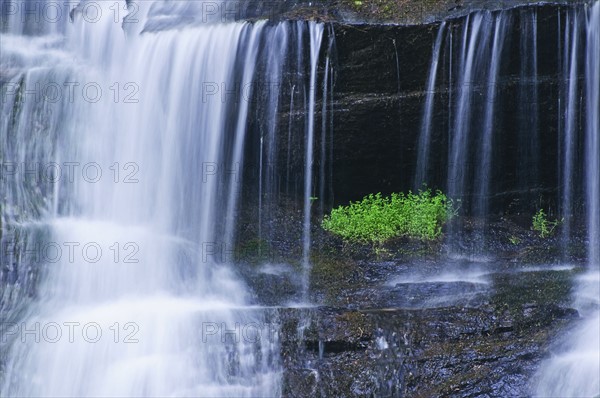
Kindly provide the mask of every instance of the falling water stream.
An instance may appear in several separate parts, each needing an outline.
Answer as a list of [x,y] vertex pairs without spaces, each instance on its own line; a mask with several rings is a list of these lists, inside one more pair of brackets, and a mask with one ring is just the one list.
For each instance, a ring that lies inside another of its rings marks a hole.
[[306,137],[306,154],[304,176],[304,204],[303,208],[304,216],[302,237],[303,241],[302,255],[303,259],[303,301],[307,300],[308,285],[309,281],[310,265],[311,231],[310,232],[311,220],[311,204],[313,196],[313,180],[314,140],[315,122],[314,118],[315,108],[315,99],[317,88],[316,72],[323,33],[323,26],[310,21],[309,28],[311,32],[310,53],[310,74],[308,118]]
[[476,63],[482,59],[478,56],[479,50],[486,47],[479,43],[489,35],[491,19],[482,14],[476,14],[464,24],[463,40],[460,63],[461,67],[460,78],[457,83],[458,94],[454,109],[455,115],[450,142],[448,168],[448,193],[450,197],[457,198],[464,194],[464,185],[467,179],[468,165],[464,157],[468,149],[470,130],[470,123],[473,109],[471,105],[475,79],[475,75],[478,69]]
[[[573,13],[568,15],[565,31],[571,36],[572,44],[565,47],[564,57],[570,60],[565,71],[569,76],[566,108],[565,153],[569,156],[573,156],[574,122],[572,113],[580,100],[574,94],[577,83],[574,78],[577,67],[578,49],[578,24],[585,25],[585,75],[584,87],[586,116],[585,123],[585,184],[588,249],[588,271],[578,278],[574,295],[574,305],[578,310],[583,319],[575,329],[570,331],[552,357],[545,362],[539,372],[536,396],[593,397],[600,395],[600,305],[600,122],[600,1],[583,13]],[[565,212],[570,212],[571,200],[570,195],[563,195]],[[567,159],[565,174],[573,172],[571,168],[572,160]],[[569,32],[569,24],[573,30]]]
[[573,9],[567,14],[564,41],[564,61],[563,72],[566,78],[567,84],[564,97],[564,103],[566,107],[564,114],[563,139],[564,157],[562,171],[562,184],[563,190],[561,199],[565,221],[562,230],[564,241],[570,236],[572,219],[573,203],[573,186],[572,182],[574,175],[573,169],[576,140],[576,124],[578,85],[578,78],[577,80],[579,65],[578,61],[580,35],[579,25],[581,17],[580,13],[578,9]]
[[415,177],[414,189],[417,190],[425,183],[425,178],[429,161],[429,153],[431,137],[431,124],[433,109],[435,95],[435,91],[441,47],[443,37],[446,23],[442,22],[439,29],[433,50],[431,65],[428,79],[426,95],[427,95],[425,105],[422,122],[421,132],[419,137],[418,154]]
[[[15,62],[10,101],[3,103],[3,155],[12,161],[88,165],[86,179],[58,179],[47,192],[33,191],[23,184],[7,187],[7,204],[32,204],[29,220],[12,219],[33,238],[33,231],[43,231],[46,241],[75,248],[73,256],[64,255],[42,265],[42,280],[36,297],[28,306],[8,309],[7,319],[18,319],[27,330],[41,327],[42,333],[74,333],[54,339],[13,338],[2,346],[7,358],[0,389],[4,396],[275,396],[281,394],[277,330],[267,326],[262,309],[252,305],[248,290],[220,254],[231,250],[240,190],[247,117],[255,83],[280,80],[290,32],[310,36],[311,65],[309,115],[314,112],[316,69],[323,28],[319,23],[298,24],[295,30],[288,21],[273,25],[265,22],[200,23],[173,30],[161,9],[188,5],[180,2],[130,5],[128,20],[125,2],[95,2],[99,15],[91,24],[86,18],[85,2],[83,8],[74,10],[72,23],[66,18],[31,38],[12,18],[2,37],[2,62]],[[96,100],[79,95],[49,104],[21,98],[20,89],[30,90],[37,84],[55,84],[62,87],[66,81],[103,90]],[[273,123],[277,111],[279,91],[271,90],[266,105]],[[266,155],[274,151],[275,126],[271,124],[266,133]],[[311,196],[311,158],[307,161],[306,194]],[[312,120],[308,127],[308,151],[312,150]],[[259,73],[256,65],[267,64]],[[18,214],[8,208],[3,214]],[[30,123],[41,123],[33,131]]]
[[490,63],[487,80],[486,104],[485,104],[483,125],[480,133],[481,137],[480,149],[478,162],[480,166],[475,173],[478,186],[476,194],[475,213],[484,218],[489,213],[488,204],[488,199],[490,188],[490,179],[493,157],[494,118],[497,106],[496,101],[500,64],[502,57],[502,52],[506,37],[506,33],[508,22],[506,17],[501,12],[495,19],[492,50]]
[[[19,11],[2,20],[0,154],[10,177],[0,179],[2,247],[12,247],[10,256],[1,255],[9,280],[0,298],[3,325],[0,344],[0,396],[155,396],[266,397],[282,395],[283,364],[280,355],[280,330],[272,310],[259,306],[236,271],[234,254],[246,174],[259,176],[252,193],[259,242],[273,240],[272,212],[281,192],[299,198],[298,286],[303,307],[309,303],[314,200],[321,201],[319,213],[325,213],[324,199],[333,200],[326,181],[333,179],[333,117],[326,112],[334,108],[333,79],[337,65],[331,56],[334,34],[315,21],[236,22],[231,18],[204,18],[203,1],[83,2],[50,22],[36,23]],[[432,179],[434,158],[447,157],[442,184],[450,197],[464,200],[463,214],[489,220],[496,168],[517,169],[514,177],[529,200],[544,168],[539,102],[538,29],[541,23],[536,11],[513,12],[475,12],[459,20],[440,23],[433,44],[416,152],[415,189]],[[586,272],[576,277],[573,301],[582,318],[553,348],[531,383],[536,396],[600,396],[600,289],[600,2],[567,10],[559,28],[561,46],[558,57],[563,80],[559,101],[558,202],[563,250],[575,233],[577,198],[583,196],[587,253]],[[517,47],[523,56],[513,66],[520,106],[516,111],[517,165],[504,165],[495,150],[507,127],[498,122],[508,102],[503,91],[511,28],[519,20]],[[482,270],[467,282],[480,285],[489,283]],[[297,323],[300,338],[311,321],[307,316]],[[327,357],[325,341],[318,340],[318,359]],[[434,281],[465,281],[449,272]],[[401,87],[400,61],[395,40],[397,83]],[[441,157],[433,152],[437,141],[448,145]],[[451,246],[463,231],[448,231]],[[422,283],[423,279],[403,277],[400,283]],[[383,337],[377,342],[380,350],[389,349]],[[275,171],[285,163],[285,180]],[[432,305],[447,304],[447,298],[437,298]],[[330,42],[326,52],[321,47],[325,36]],[[317,373],[308,360],[302,366]],[[434,118],[445,112],[443,124]]]
[[[538,31],[540,24],[536,10],[524,9],[513,13],[483,12],[471,14],[461,21],[462,38],[455,48],[452,43],[453,24],[441,23],[432,53],[418,145],[414,188],[433,178],[429,156],[434,146],[432,135],[443,136],[434,128],[447,127],[448,149],[446,190],[451,198],[466,198],[461,210],[464,214],[477,216],[485,222],[489,221],[491,201],[495,191],[496,169],[509,170],[513,165],[502,165],[503,159],[495,152],[495,141],[502,141],[508,127],[505,115],[495,115],[508,112],[500,107],[507,103],[500,90],[505,89],[507,75],[514,73],[518,78],[517,92],[519,100],[514,119],[517,135],[515,176],[522,190],[519,197],[532,204],[540,198],[533,194],[545,167],[541,159],[551,160],[553,155],[540,149],[542,137],[539,127],[539,98]],[[600,2],[588,6],[567,8],[559,23],[561,50],[559,60],[563,81],[558,107],[562,112],[559,118],[560,146],[556,161],[560,164],[558,177],[560,188],[557,201],[561,210],[562,247],[566,259],[570,241],[576,232],[573,223],[583,217],[587,239],[587,258],[586,273],[574,279],[573,304],[582,317],[581,324],[571,331],[554,347],[551,357],[545,361],[535,378],[534,396],[568,397],[595,396],[600,395],[600,352],[599,348],[600,324],[600,289],[598,279],[600,244],[600,148],[599,135],[600,101]],[[449,33],[449,79],[436,79],[440,61],[440,42],[445,28]],[[457,233],[449,242],[463,258],[476,262],[477,257],[463,255],[469,249],[458,244],[462,230],[451,226],[450,235]],[[508,73],[506,59],[511,55],[504,49],[511,45],[519,50],[519,60],[515,69]],[[449,114],[444,125],[435,120],[435,109],[445,97]],[[514,33],[508,28],[515,23],[519,26],[516,45],[512,44]],[[576,215],[576,207],[581,196],[586,210]],[[447,85],[448,97],[440,96],[440,89]],[[474,248],[485,253],[485,246]]]

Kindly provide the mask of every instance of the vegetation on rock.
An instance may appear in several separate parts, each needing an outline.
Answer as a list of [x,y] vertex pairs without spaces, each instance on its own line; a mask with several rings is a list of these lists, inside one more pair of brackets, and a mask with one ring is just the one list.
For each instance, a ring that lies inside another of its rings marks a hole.
[[446,195],[439,191],[433,192],[429,189],[415,193],[394,193],[389,196],[384,196],[380,193],[368,195],[358,202],[352,202],[346,206],[340,206],[332,210],[330,215],[325,216],[322,222],[322,227],[326,230],[341,237],[345,242],[354,243],[372,244],[375,249],[381,248],[383,244],[391,239],[404,236],[414,239],[427,240],[434,240],[441,235],[443,226],[455,212],[452,202]]
[[549,221],[546,214],[542,208],[532,217],[532,229],[537,232],[538,232],[541,238],[545,238],[550,236],[554,231],[556,227],[560,224],[562,220]]

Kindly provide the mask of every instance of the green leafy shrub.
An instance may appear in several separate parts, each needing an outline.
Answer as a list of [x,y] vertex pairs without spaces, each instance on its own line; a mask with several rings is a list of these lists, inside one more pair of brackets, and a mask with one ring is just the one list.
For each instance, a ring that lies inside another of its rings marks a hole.
[[559,220],[549,221],[543,209],[541,209],[532,217],[532,229],[537,232],[538,232],[541,238],[545,238],[549,236],[553,233],[555,229],[563,220]]
[[326,230],[341,237],[348,242],[355,242],[367,244],[372,244],[375,249],[381,249],[381,245],[393,238],[404,236],[416,239],[427,240],[433,240],[441,236],[443,224],[454,214],[452,202],[440,191],[433,193],[428,189],[415,194],[394,193],[386,197],[380,193],[368,195],[358,202],[352,202],[346,206],[341,206],[332,210],[330,215],[324,217],[322,227]]

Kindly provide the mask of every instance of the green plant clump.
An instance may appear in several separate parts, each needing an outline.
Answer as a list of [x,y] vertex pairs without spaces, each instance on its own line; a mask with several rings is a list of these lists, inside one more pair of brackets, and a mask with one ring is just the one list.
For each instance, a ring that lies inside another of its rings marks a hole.
[[372,244],[374,248],[379,248],[387,241],[393,238],[404,236],[415,239],[428,240],[433,240],[441,236],[443,224],[455,213],[451,201],[441,191],[432,192],[428,189],[415,194],[394,193],[389,196],[383,196],[379,193],[366,196],[361,201],[353,202],[346,206],[341,206],[332,210],[330,215],[324,217],[322,227],[326,230],[341,237],[347,242],[354,242]]
[[541,209],[532,217],[532,229],[539,233],[540,238],[545,238],[549,237],[553,233],[555,229],[562,221],[562,220],[549,221],[543,209]]
[[509,237],[509,239],[510,243],[514,245],[519,245],[521,242],[521,240],[517,237],[513,235]]

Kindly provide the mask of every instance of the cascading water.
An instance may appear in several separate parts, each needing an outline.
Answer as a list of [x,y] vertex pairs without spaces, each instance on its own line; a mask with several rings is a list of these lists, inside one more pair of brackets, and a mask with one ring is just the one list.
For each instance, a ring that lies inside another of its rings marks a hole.
[[[493,121],[498,71],[505,39],[506,26],[509,22],[503,13],[478,13],[467,20],[464,26],[461,54],[455,101],[452,107],[452,125],[449,134],[449,144],[447,190],[450,197],[457,199],[465,199],[470,196],[474,198],[463,203],[468,214],[485,210],[486,198],[481,199],[479,195],[486,194],[491,162],[491,142],[493,134]],[[481,137],[479,144],[480,150],[475,153],[471,146],[474,136]],[[486,82],[487,92],[482,94],[479,82]],[[485,96],[484,104],[479,100],[480,96]],[[477,159],[477,163],[468,162],[473,158]],[[479,115],[485,115],[482,121]]]
[[[451,74],[447,81],[449,94],[447,174],[446,187],[449,197],[462,201],[461,212],[468,215],[480,215],[485,221],[488,211],[491,179],[493,168],[493,142],[498,130],[494,120],[497,103],[498,82],[503,52],[511,19],[503,11],[494,13],[477,13],[466,18],[464,22],[458,57],[454,53],[452,37],[453,26],[449,27],[449,49],[450,61],[448,69]],[[424,118],[418,145],[418,158],[415,181],[415,189],[420,188],[416,184],[428,183],[434,170],[428,170],[431,166],[428,161],[432,143],[432,131],[435,121],[431,119],[435,103],[436,81],[434,77],[440,50],[435,47],[427,91]],[[449,231],[453,245],[453,256],[462,256],[464,248],[459,235],[460,230],[452,224]],[[483,249],[480,245],[469,250],[481,253]],[[436,41],[436,47],[440,41],[441,30]]]
[[306,140],[306,152],[304,176],[304,204],[303,209],[304,213],[303,230],[302,236],[303,242],[302,254],[303,260],[303,282],[302,280],[303,301],[307,300],[310,266],[311,231],[310,232],[311,220],[311,204],[313,196],[313,174],[314,138],[315,122],[314,118],[315,108],[315,100],[317,88],[317,68],[323,32],[323,25],[317,24],[313,22],[309,22],[309,28],[311,32],[310,53],[310,80],[308,100],[308,118]]
[[[326,113],[338,99],[332,93],[335,59],[320,56],[323,26],[315,22],[237,23],[202,19],[202,2],[155,1],[138,5],[108,2],[101,10],[102,18],[90,23],[96,2],[82,2],[67,18],[74,23],[40,25],[18,11],[2,21],[0,84],[3,96],[0,139],[2,162],[2,257],[0,311],[2,317],[0,395],[121,396],[276,396],[282,394],[278,328],[268,323],[274,314],[252,304],[251,292],[240,281],[226,256],[234,254],[243,192],[242,173],[259,174],[247,208],[257,213],[258,241],[272,239],[271,211],[281,192],[300,198],[298,248],[302,250],[301,295],[308,302],[311,249],[311,223],[317,195],[323,212],[327,178],[331,179],[333,138]],[[564,217],[563,246],[568,248],[579,217],[584,218],[590,272],[579,277],[574,303],[584,318],[537,374],[536,394],[558,396],[598,395],[599,315],[598,269],[600,245],[599,48],[600,5],[567,9],[558,64],[562,68],[560,146],[555,158],[544,154],[543,111],[539,108],[548,59],[536,34],[543,24],[536,11],[482,12],[440,24],[434,41],[417,153],[416,189],[435,178],[435,163],[448,163],[438,180],[452,198],[466,198],[463,213],[488,221],[495,197],[506,191],[497,174],[505,173],[520,186],[513,197],[536,199],[538,181],[552,159],[561,162],[556,170],[558,217]],[[377,382],[394,393],[402,369],[385,363]],[[328,342],[318,340],[319,361],[327,362]],[[394,42],[399,87],[402,46]],[[34,99],[36,84],[49,87],[44,100]],[[62,256],[54,261],[53,252],[35,250],[48,242],[47,250],[62,248]],[[286,164],[285,190],[274,168]],[[319,377],[319,367],[309,360],[301,364]],[[300,337],[311,321],[307,316],[298,323]],[[389,348],[384,336],[377,338],[380,351]],[[514,152],[514,162],[503,159],[507,147]],[[323,85],[318,79],[320,62],[325,65]],[[64,97],[53,102],[56,85]],[[34,251],[45,261],[30,261]],[[289,107],[286,119],[275,119]],[[77,172],[72,180],[66,177],[71,169]],[[104,94],[95,102],[98,86]],[[59,327],[63,335],[52,343]],[[68,89],[77,93],[71,102]],[[404,353],[393,352],[394,361]],[[515,61],[514,51],[524,55]]]
[[[64,199],[75,178],[72,166],[64,150],[70,146],[69,137],[76,135],[88,112],[91,101],[75,101],[83,95],[77,76],[81,68],[70,53],[64,50],[64,25],[56,22],[60,19],[60,7],[57,15],[50,12],[58,7],[57,3],[2,2],[2,21],[0,39],[1,56],[0,67],[1,116],[0,129],[0,160],[2,164],[0,179],[0,191],[3,199],[0,205],[0,258],[3,290],[0,296],[0,316],[4,321],[15,322],[22,311],[36,295],[36,286],[43,270],[42,257],[54,258],[56,253],[50,254],[51,247],[56,248],[47,224],[38,222],[40,218],[52,217],[69,206]],[[0,342],[0,352],[5,352],[7,342],[3,338]],[[43,8],[48,13],[42,18],[38,12]]]
[[[588,272],[578,278],[575,293],[575,306],[583,317],[581,324],[567,335],[559,348],[559,352],[545,362],[538,373],[536,396],[593,397],[600,395],[600,301],[600,134],[600,2],[596,2],[584,15],[574,12],[567,15],[566,38],[571,38],[572,43],[565,47],[564,57],[569,60],[565,72],[569,75],[565,120],[565,163],[564,178],[568,178],[573,171],[574,111],[579,104],[579,99],[574,93],[577,89],[576,73],[580,47],[578,40],[580,25],[585,25],[585,81],[584,85],[586,118],[585,119],[585,194],[588,245]],[[572,198],[570,194],[563,193],[563,210],[568,216],[571,212]],[[568,190],[573,184],[565,184],[564,190]]]
[[[279,93],[282,88],[280,84],[273,84],[270,88],[269,99],[266,108],[265,123],[266,141],[261,137],[260,149],[259,172],[259,239],[263,239],[262,228],[263,217],[267,220],[271,220],[272,216],[270,210],[276,198],[274,196],[277,188],[275,172],[277,168],[277,127],[277,117],[279,110]],[[277,28],[284,30],[281,34],[273,35],[271,46],[276,50],[268,55],[266,76],[282,76],[285,64],[280,60],[284,59],[287,52],[287,46],[288,28],[287,24],[282,24]],[[266,237],[270,242],[273,238],[271,229],[268,230]],[[266,215],[262,212],[264,206],[267,210]],[[263,206],[263,197],[266,203]],[[268,188],[266,192],[263,186]],[[263,159],[268,159],[267,163]]]
[[[487,200],[492,160],[492,151],[494,128],[494,116],[496,101],[497,81],[507,27],[510,22],[502,12],[495,15],[481,14],[474,15],[472,23],[469,18],[464,26],[460,79],[457,86],[458,94],[457,104],[453,104],[451,98],[449,107],[456,110],[456,115],[453,119],[452,132],[450,139],[448,190],[457,198],[468,193],[471,174],[476,183],[473,194],[477,197],[473,207],[476,214],[487,214]],[[446,23],[441,22],[434,47],[426,92],[426,98],[421,130],[418,145],[418,155],[416,167],[414,188],[419,189],[427,182],[429,162],[429,153],[431,149],[432,119],[436,89],[437,73],[443,35]],[[477,153],[477,167],[472,166],[465,160],[469,150],[471,124],[480,120],[472,120],[473,114],[477,108],[473,97],[477,81],[486,80],[485,106],[481,113],[485,115],[477,134],[480,138],[480,149]],[[491,36],[492,41],[487,75],[478,71],[485,69],[485,59],[489,56],[485,51]]]
[[585,155],[587,167],[586,172],[586,194],[589,248],[588,255],[590,266],[596,269],[600,269],[600,3],[596,3],[588,12],[587,31],[587,38],[586,69],[585,73],[586,79],[586,151]]
[[575,155],[576,145],[577,121],[576,117],[577,113],[578,77],[579,66],[578,59],[580,42],[580,30],[579,26],[581,17],[581,12],[577,9],[572,9],[567,13],[564,41],[565,46],[563,60],[563,71],[566,83],[566,87],[563,100],[566,105],[564,112],[564,125],[562,126],[563,138],[563,147],[564,155],[562,168],[562,193],[561,197],[562,209],[562,214],[565,220],[562,228],[563,242],[567,241],[571,234],[571,229],[573,205],[573,188]]
[[489,211],[488,206],[488,199],[490,188],[490,180],[493,158],[492,154],[494,130],[494,121],[500,62],[502,58],[502,52],[506,36],[506,28],[508,24],[501,13],[496,16],[494,30],[492,51],[487,81],[486,103],[484,113],[483,127],[480,133],[481,139],[480,149],[478,161],[479,167],[477,168],[475,180],[478,186],[476,190],[476,202],[474,205],[475,213],[485,218]]
[[[72,14],[73,24],[64,17],[60,29],[41,30],[43,34],[32,40],[21,35],[28,32],[11,21],[2,36],[2,66],[20,60],[9,82],[14,93],[3,106],[2,157],[13,162],[70,165],[85,169],[84,179],[59,179],[49,192],[40,192],[19,182],[22,174],[15,173],[1,224],[17,223],[19,227],[45,231],[41,238],[29,233],[28,237],[71,248],[72,252],[41,264],[41,283],[31,303],[17,308],[15,298],[7,308],[6,320],[19,320],[3,331],[1,350],[7,355],[0,386],[1,396],[275,396],[281,394],[277,329],[266,322],[264,309],[253,307],[247,290],[228,265],[234,236],[248,115],[255,82],[280,80],[290,31],[311,37],[311,95],[308,100],[310,116],[314,111],[317,63],[323,29],[320,23],[299,23],[294,31],[286,21],[273,26],[264,22],[199,24],[172,31],[173,21],[160,14],[177,3],[129,4],[129,19],[125,3],[93,3],[99,14],[92,24],[86,19],[84,2]],[[48,117],[43,115],[47,101],[20,104],[22,93],[37,82],[62,84],[68,81],[104,92],[91,100],[93,89],[69,102],[66,97],[47,108],[55,111]],[[15,219],[12,204],[29,204],[37,211],[25,222]],[[271,91],[266,107],[276,114],[279,92]],[[310,195],[312,162],[307,169],[306,193]],[[22,328],[37,330],[43,338],[27,337]],[[310,151],[314,120],[308,126]],[[276,126],[271,123],[267,137],[273,137]],[[275,151],[273,141],[268,143],[267,153]]]
[[332,167],[332,157],[333,146],[332,142],[333,136],[333,119],[328,117],[327,107],[333,105],[328,104],[328,99],[333,100],[333,79],[329,76],[334,72],[331,63],[330,54],[335,46],[333,29],[329,30],[329,41],[325,65],[325,72],[323,82],[323,90],[321,116],[321,144],[319,168],[319,195],[317,199],[319,202],[319,217],[322,218],[325,212],[326,196],[327,194],[331,200],[332,192],[327,192],[328,184],[330,188],[332,185],[327,183],[331,181],[332,177],[331,172],[326,172],[327,164]]
[[418,155],[416,167],[416,171],[414,189],[417,190],[423,186],[427,172],[427,167],[429,163],[429,155],[431,136],[431,124],[433,109],[438,68],[442,42],[446,23],[442,22],[440,26],[434,46],[426,93],[427,93],[420,136],[418,146]]
[[[522,107],[518,121],[518,129],[519,149],[521,158],[526,160],[526,168],[519,171],[518,176],[520,188],[524,191],[532,191],[536,186],[539,180],[540,166],[539,167],[540,151],[539,112],[538,105],[539,101],[538,90],[538,50],[537,34],[538,26],[536,10],[522,10],[520,17],[520,53],[527,55],[520,58],[520,71],[518,100]],[[531,193],[527,197],[528,202],[532,202],[536,200],[535,194]]]
[[465,175],[468,166],[463,157],[465,154],[468,142],[471,116],[471,98],[473,90],[472,84],[475,80],[473,75],[476,70],[476,66],[474,65],[477,60],[476,54],[482,25],[485,22],[483,14],[476,14],[471,21],[467,20],[464,29],[463,37],[462,56],[460,60],[461,68],[460,78],[457,84],[459,92],[455,109],[456,118],[455,116],[450,143],[448,169],[448,192],[451,197],[458,198],[462,196],[464,192]]
[[[600,2],[592,5],[567,7],[558,17],[560,56],[555,58],[544,55],[544,64],[539,64],[538,31],[543,26],[535,9],[525,9],[508,12],[474,13],[460,21],[441,24],[432,54],[418,145],[414,187],[435,179],[434,162],[423,160],[445,137],[435,129],[447,128],[448,146],[446,186],[449,197],[463,199],[461,212],[485,226],[496,214],[493,210],[501,200],[503,179],[507,174],[515,193],[510,200],[527,208],[559,204],[558,220],[563,218],[561,242],[563,258],[576,259],[578,251],[576,242],[582,231],[587,233],[587,274],[575,278],[574,305],[583,317],[582,325],[571,332],[557,348],[558,354],[545,362],[535,379],[536,396],[595,396],[600,394],[598,376],[600,372],[598,340],[600,333],[598,268],[600,247],[600,195],[599,102],[600,83],[599,56]],[[558,90],[559,126],[559,150],[555,153],[544,149],[545,134],[540,132],[541,120],[547,120],[539,106],[541,95],[556,95],[552,88],[543,87],[542,81],[553,67],[562,70],[563,82]],[[457,225],[451,225],[447,239],[460,258],[469,248],[461,244],[461,238],[470,234]],[[540,188],[542,179],[548,179],[556,169],[556,199],[540,204],[540,197],[549,195]],[[447,49],[437,49],[444,27],[448,32]],[[461,40],[454,45],[453,34],[457,31],[455,23],[461,27]],[[447,105],[448,115],[433,111],[439,105]],[[479,236],[486,237],[487,230],[469,227]],[[448,76],[438,75],[439,62],[448,72]],[[505,200],[502,212],[510,214]],[[438,59],[447,50],[446,62]],[[514,159],[514,164],[508,164],[505,158]],[[485,254],[486,246],[476,247]],[[578,224],[586,228],[574,228]]]

